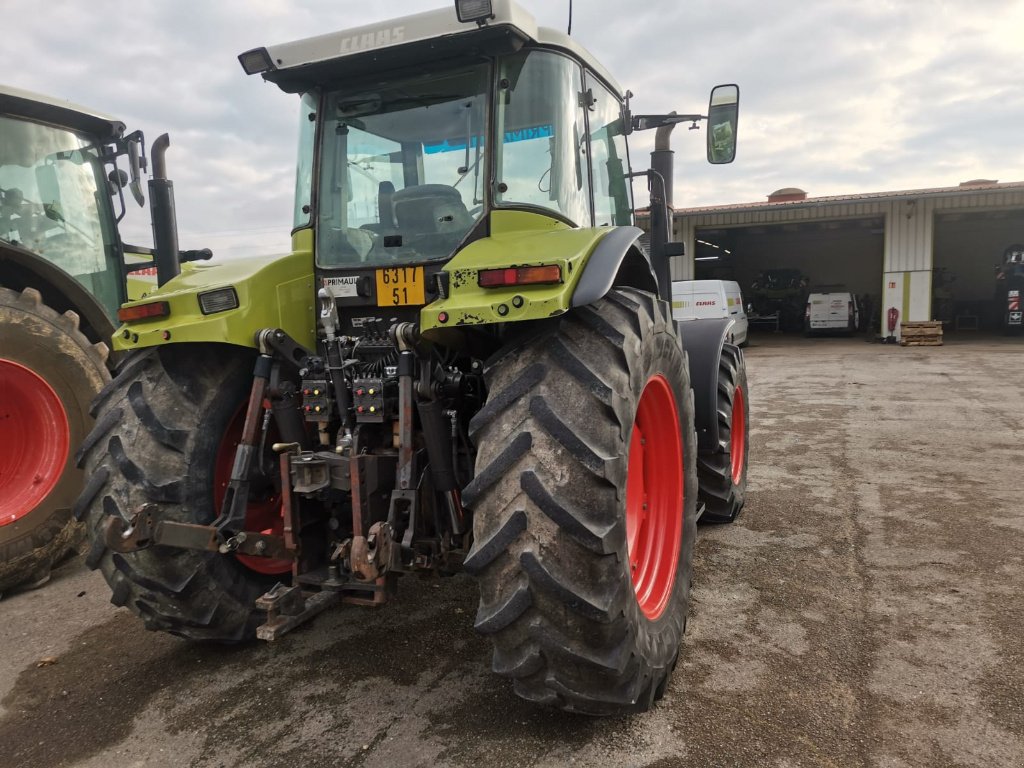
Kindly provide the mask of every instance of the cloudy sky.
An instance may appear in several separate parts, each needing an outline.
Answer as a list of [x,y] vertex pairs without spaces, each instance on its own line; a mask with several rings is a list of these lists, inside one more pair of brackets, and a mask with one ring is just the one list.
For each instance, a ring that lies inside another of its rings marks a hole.
[[[735,81],[741,88],[739,151],[734,165],[705,165],[702,133],[675,130],[677,207],[758,201],[777,188],[797,185],[813,196],[952,185],[973,178],[1024,181],[1024,0],[653,0],[629,4],[618,0],[574,0],[573,36],[591,50],[635,96],[635,112],[703,112],[711,85]],[[64,1],[4,0],[4,83],[65,98],[121,117],[131,128],[143,128],[149,142],[162,132],[170,132],[169,173],[175,182],[182,247],[210,247],[223,257],[286,249],[291,218],[298,100],[255,77],[245,76],[235,57],[244,50],[440,7],[444,0],[222,0]],[[542,25],[565,29],[569,0],[520,0]],[[126,227],[131,241],[149,244],[148,217],[133,212]],[[634,166],[644,167],[653,136],[634,134]]]

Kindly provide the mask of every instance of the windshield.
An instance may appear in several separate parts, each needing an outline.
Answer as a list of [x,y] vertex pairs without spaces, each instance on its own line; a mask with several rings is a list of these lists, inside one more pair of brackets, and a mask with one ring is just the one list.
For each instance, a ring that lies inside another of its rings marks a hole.
[[317,261],[321,266],[334,267],[408,263],[448,258],[482,215],[487,164],[484,140],[489,71],[486,63],[437,73],[417,74],[326,94],[323,126],[318,210]]
[[96,146],[85,137],[68,130],[0,116],[0,240],[32,251],[68,272],[98,299],[112,317],[120,302],[120,273],[116,261],[116,241],[109,198]]

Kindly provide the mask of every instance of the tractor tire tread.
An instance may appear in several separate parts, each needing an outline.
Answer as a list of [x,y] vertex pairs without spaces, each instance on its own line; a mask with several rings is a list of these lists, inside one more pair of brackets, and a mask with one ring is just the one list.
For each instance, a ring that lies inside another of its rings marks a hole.
[[[246,351],[213,344],[140,351],[128,356],[111,385],[94,399],[98,425],[83,449],[83,465],[92,476],[75,510],[86,523],[92,540],[86,565],[101,571],[111,589],[111,602],[138,614],[147,629],[165,631],[185,639],[232,644],[253,637],[260,618],[253,601],[271,585],[231,558],[215,553],[156,546],[130,553],[113,552],[102,541],[104,521],[112,516],[127,520],[143,503],[159,503],[164,518],[180,522],[209,524],[214,519],[211,469],[198,456],[212,456],[217,438],[208,421],[222,411],[218,403],[231,401],[231,384],[247,387],[253,359]],[[116,421],[107,415],[119,412],[122,417]]]
[[[72,451],[89,430],[92,420],[88,412],[90,398],[110,379],[105,354],[80,331],[78,314],[71,310],[60,313],[46,303],[38,289],[29,287],[16,291],[0,286],[0,335],[3,339],[2,357],[27,368],[43,378],[52,387],[67,415],[69,447]],[[76,467],[71,453],[51,493],[30,510],[18,510],[27,515],[5,530],[0,527],[0,593],[25,585],[45,582],[54,566],[77,553],[85,537],[85,531],[73,514],[74,499],[85,478]]]
[[[682,348],[662,303],[649,293],[617,287],[594,306],[578,308],[537,330],[536,337],[499,352],[484,368],[491,402],[500,403],[473,424],[478,474],[463,496],[474,513],[474,543],[465,564],[481,585],[475,627],[493,642],[492,671],[511,679],[516,693],[529,701],[595,716],[646,710],[664,691],[685,625],[694,532],[696,489],[692,401]],[[685,468],[684,543],[670,608],[655,622],[642,618],[628,570],[624,516],[619,507],[625,491],[626,451],[646,370],[658,370],[678,385],[677,403],[690,431],[683,435]],[[544,377],[534,375],[538,365],[546,368]]]
[[[727,343],[722,350],[718,373],[716,414],[719,432],[719,444],[709,451],[700,452],[697,461],[700,500],[705,504],[705,511],[700,521],[708,523],[730,523],[736,520],[745,503],[746,477],[746,465],[739,483],[733,483],[730,450],[734,395],[737,385],[743,388],[745,408],[749,409],[748,391],[745,361],[742,351]],[[744,421],[749,425],[749,417]]]

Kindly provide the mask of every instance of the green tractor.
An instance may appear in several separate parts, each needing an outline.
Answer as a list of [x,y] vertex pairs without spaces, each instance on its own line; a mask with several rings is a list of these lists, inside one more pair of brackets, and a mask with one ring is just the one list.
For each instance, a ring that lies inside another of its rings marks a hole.
[[[74,552],[84,538],[84,528],[73,521],[72,508],[84,482],[73,453],[91,429],[90,401],[109,380],[117,356],[111,356],[107,345],[118,321],[118,307],[128,299],[138,299],[157,285],[152,249],[123,243],[117,226],[126,214],[125,189],[140,206],[145,202],[140,179],[147,166],[142,132],[126,134],[123,122],[70,103],[0,85],[0,431],[0,593],[15,587],[45,583],[55,562]],[[170,181],[150,180],[150,189],[165,210]],[[210,258],[209,250],[184,252],[182,259]]]
[[[114,346],[128,355],[116,379],[95,401],[97,424],[80,451],[88,479],[76,509],[92,537],[86,565],[103,571],[116,605],[127,606],[151,628],[195,640],[230,642],[276,638],[334,604],[382,605],[393,594],[400,574],[472,574],[481,590],[475,628],[493,640],[493,667],[527,700],[581,713],[614,714],[647,709],[664,692],[686,625],[696,521],[731,521],[743,505],[747,471],[748,403],[744,355],[729,342],[729,320],[673,322],[667,259],[681,250],[668,240],[672,125],[708,120],[708,160],[727,163],[734,158],[739,89],[732,85],[715,88],[707,115],[635,115],[613,77],[572,38],[542,27],[510,1],[493,0],[246,52],[241,66],[302,99],[292,253],[201,268],[189,265],[144,300],[125,304]],[[632,131],[658,129],[652,171],[630,172],[626,145]],[[651,190],[649,250],[633,220],[631,178],[645,177]],[[166,273],[177,270],[175,244],[159,237],[155,257]]]
[[[125,185],[142,204],[140,174],[144,164],[141,133],[126,134],[120,121],[56,99],[0,86],[0,426],[0,592],[19,585],[44,583],[54,562],[73,551],[84,535],[83,528],[72,523],[71,508],[82,486],[82,473],[76,468],[73,453],[91,428],[92,420],[88,413],[90,400],[110,378],[107,342],[115,327],[117,309],[127,298],[140,296],[144,278],[130,295],[126,258],[145,268],[145,257],[122,244],[116,226],[125,213]],[[117,168],[118,158],[127,158],[132,176]]]

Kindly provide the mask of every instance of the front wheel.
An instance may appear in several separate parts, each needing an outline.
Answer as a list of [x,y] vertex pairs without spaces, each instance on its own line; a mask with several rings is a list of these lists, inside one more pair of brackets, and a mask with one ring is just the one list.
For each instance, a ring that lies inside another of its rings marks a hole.
[[478,449],[476,476],[464,495],[474,511],[474,544],[465,567],[478,578],[481,594],[475,628],[493,639],[493,671],[512,679],[516,693],[529,700],[584,714],[607,715],[647,709],[662,695],[676,661],[686,621],[695,530],[696,475],[693,403],[685,357],[667,305],[646,292],[615,288],[605,299],[574,312],[540,335],[501,354],[487,366],[488,402],[470,424]]
[[723,345],[718,371],[716,412],[718,423],[719,443],[713,450],[702,452],[697,461],[700,499],[706,508],[701,522],[730,523],[734,521],[744,506],[746,492],[749,443],[748,427],[749,421],[749,391],[744,356],[741,350],[732,345]]

